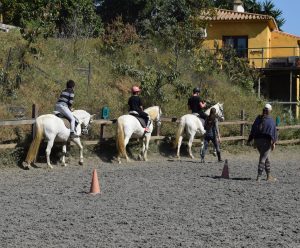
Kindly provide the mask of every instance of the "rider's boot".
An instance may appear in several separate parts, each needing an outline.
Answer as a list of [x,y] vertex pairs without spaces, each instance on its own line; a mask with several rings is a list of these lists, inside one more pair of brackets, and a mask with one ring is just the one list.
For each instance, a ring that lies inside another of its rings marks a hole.
[[70,137],[68,138],[72,139],[80,137],[79,136],[73,132],[70,132]]
[[200,158],[201,157],[200,163],[205,163],[204,155],[203,157],[201,154]]
[[264,167],[264,163],[259,163],[258,165],[258,169],[256,181],[259,182],[261,181],[261,177],[265,166]]

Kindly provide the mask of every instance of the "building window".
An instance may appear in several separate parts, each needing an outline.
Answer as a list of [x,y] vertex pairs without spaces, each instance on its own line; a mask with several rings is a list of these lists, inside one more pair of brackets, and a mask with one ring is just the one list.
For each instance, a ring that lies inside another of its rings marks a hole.
[[223,46],[226,48],[231,48],[235,50],[236,52],[238,57],[248,58],[248,37],[246,36],[223,36]]

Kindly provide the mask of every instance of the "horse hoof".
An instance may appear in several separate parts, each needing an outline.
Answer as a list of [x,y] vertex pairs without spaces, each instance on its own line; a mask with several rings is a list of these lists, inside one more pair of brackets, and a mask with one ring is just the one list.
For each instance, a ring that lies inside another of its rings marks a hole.
[[48,168],[52,170],[53,168],[54,167],[50,164],[49,166],[48,164]]
[[68,164],[67,163],[63,163],[62,166],[62,167],[66,167]]
[[25,162],[22,162],[23,169],[25,170],[29,170],[31,167],[31,165],[24,161]]
[[81,161],[79,161],[79,165],[83,165],[83,162]]

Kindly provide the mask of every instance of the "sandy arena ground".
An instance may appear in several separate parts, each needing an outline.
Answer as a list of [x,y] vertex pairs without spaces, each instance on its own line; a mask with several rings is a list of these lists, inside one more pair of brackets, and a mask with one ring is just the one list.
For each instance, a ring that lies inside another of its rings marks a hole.
[[[255,181],[257,169],[258,154],[251,148],[240,154],[224,153],[223,157],[229,160],[230,179],[219,179],[224,163],[217,163],[215,157],[208,155],[206,164],[199,163],[199,156],[194,160],[183,157],[180,162],[171,157],[162,157],[151,153],[150,162],[135,161],[121,165],[103,162],[99,157],[85,158],[85,166],[78,166],[76,158],[71,158],[70,165],[64,168],[58,165],[51,171],[46,168],[45,164],[38,164],[40,168],[34,168],[28,171],[15,167],[1,168],[0,183],[0,247],[4,248],[63,247],[142,247],[283,247],[300,248],[300,153],[299,146],[286,148],[278,147],[271,155],[272,171],[279,181],[275,183],[269,183],[263,180],[259,183]],[[93,168],[97,168],[101,188],[101,194],[93,196],[89,194]]]

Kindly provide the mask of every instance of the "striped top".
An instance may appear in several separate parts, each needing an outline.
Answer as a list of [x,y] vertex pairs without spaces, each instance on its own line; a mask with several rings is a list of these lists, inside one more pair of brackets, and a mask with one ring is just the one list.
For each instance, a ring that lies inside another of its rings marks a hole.
[[57,102],[57,104],[67,105],[70,108],[72,106],[74,98],[74,92],[72,88],[66,88],[66,89],[62,91],[59,98]]

